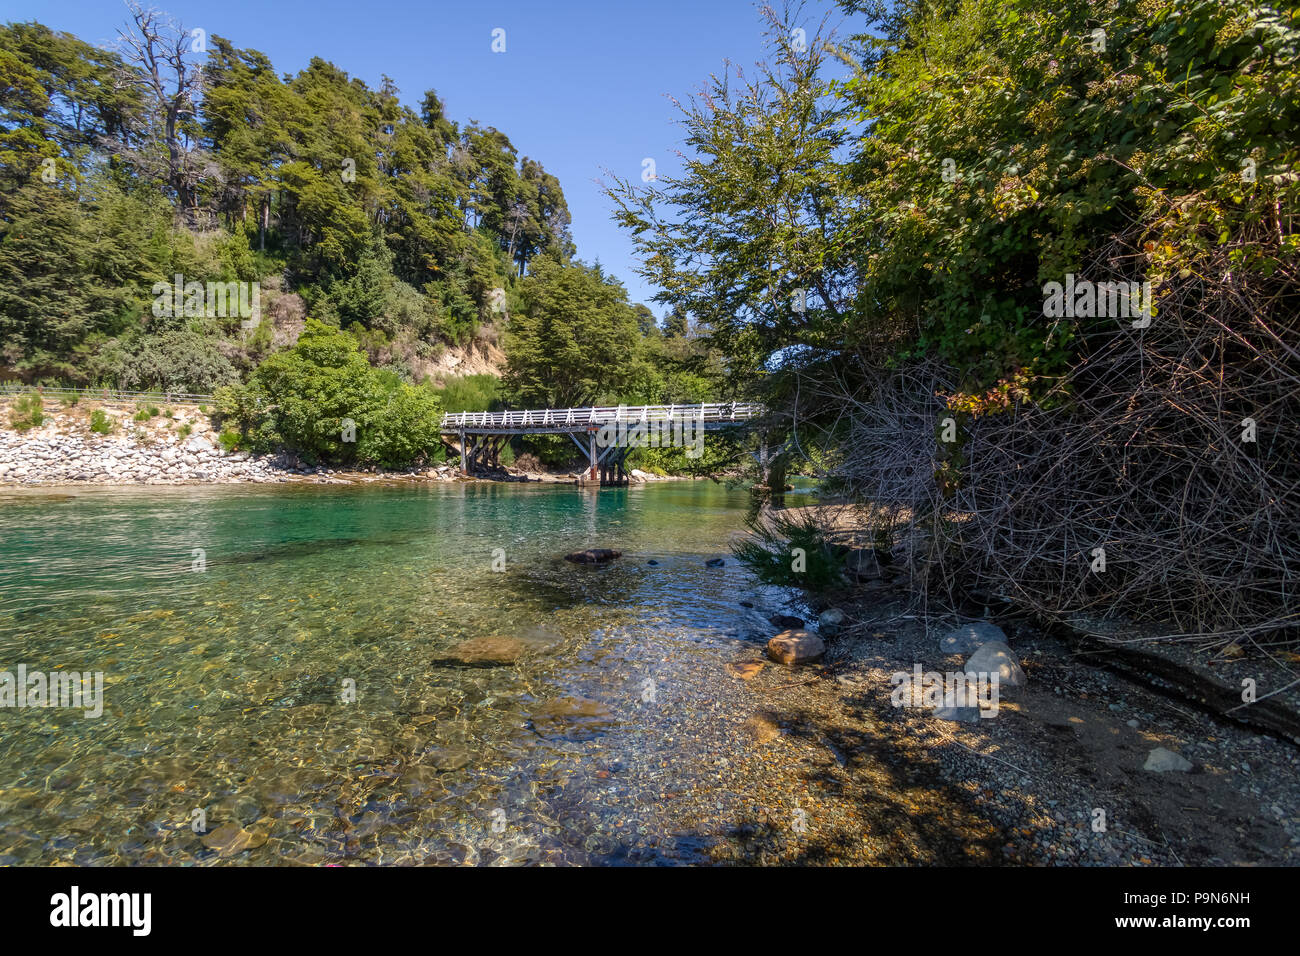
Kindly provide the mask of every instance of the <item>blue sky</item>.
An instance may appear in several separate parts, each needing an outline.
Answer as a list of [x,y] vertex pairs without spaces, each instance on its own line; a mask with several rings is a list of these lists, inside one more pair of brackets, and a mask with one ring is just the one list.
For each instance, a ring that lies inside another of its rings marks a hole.
[[[662,307],[649,301],[654,292],[635,274],[631,243],[610,218],[610,204],[595,182],[607,170],[639,180],[643,158],[653,157],[660,175],[678,173],[681,132],[668,93],[685,99],[728,59],[746,67],[764,57],[758,5],[747,0],[661,0],[652,4],[623,0],[243,0],[152,0],[152,5],[173,15],[187,28],[227,37],[238,47],[262,50],[281,74],[300,70],[317,54],[375,87],[384,73],[394,78],[407,105],[415,105],[423,91],[432,87],[445,99],[449,118],[463,124],[473,119],[506,132],[520,154],[535,158],[560,179],[570,207],[579,255],[589,261],[597,259],[628,286],[631,301],[645,301],[660,315]],[[111,42],[129,14],[119,0],[0,0],[0,20],[36,20],[96,44]],[[492,53],[492,30],[505,29],[506,53]],[[805,12],[810,20],[831,4],[812,0]]]

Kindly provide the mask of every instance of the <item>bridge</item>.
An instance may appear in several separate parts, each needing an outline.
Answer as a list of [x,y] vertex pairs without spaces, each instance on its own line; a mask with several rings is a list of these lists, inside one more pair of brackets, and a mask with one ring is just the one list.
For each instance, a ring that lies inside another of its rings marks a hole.
[[468,475],[476,465],[499,464],[499,452],[512,435],[566,434],[590,462],[586,480],[606,485],[627,483],[626,458],[633,447],[690,446],[703,438],[704,432],[742,427],[766,413],[761,404],[732,402],[690,405],[600,406],[576,408],[446,413],[442,420],[442,433],[457,435],[460,444],[462,474]]

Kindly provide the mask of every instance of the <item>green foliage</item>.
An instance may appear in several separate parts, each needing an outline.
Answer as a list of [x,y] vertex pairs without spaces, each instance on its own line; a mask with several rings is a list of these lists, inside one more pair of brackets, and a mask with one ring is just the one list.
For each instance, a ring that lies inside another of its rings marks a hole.
[[[1243,0],[1150,0],[1112,4],[1089,0],[962,0],[946,10],[919,5],[884,41],[873,70],[846,83],[844,92],[870,130],[862,137],[853,176],[869,213],[857,228],[875,230],[884,240],[863,249],[864,294],[878,311],[916,325],[910,354],[937,353],[985,384],[1024,368],[1057,371],[1070,355],[1077,334],[1108,320],[1045,320],[1042,285],[1081,270],[1108,239],[1138,221],[1146,236],[1146,261],[1134,263],[1131,279],[1172,280],[1205,250],[1272,218],[1278,205],[1292,207],[1297,195],[1295,128],[1300,121],[1300,28],[1295,11]],[[1104,23],[1104,50],[1093,38]],[[1252,162],[1256,171],[1249,182],[1242,172]]]
[[[268,276],[277,291],[299,291],[316,318],[360,331],[372,360],[407,375],[415,359],[434,356],[441,343],[468,344],[488,318],[490,291],[508,287],[542,254],[566,259],[573,254],[569,214],[560,184],[536,160],[520,156],[500,130],[451,122],[434,90],[423,93],[418,111],[403,105],[390,79],[373,88],[318,57],[294,76],[280,75],[265,55],[211,35],[205,63],[183,36],[152,45],[136,31],[127,59],[34,23],[0,26],[0,360],[26,380],[103,381],[124,388],[178,388],[206,391],[234,382],[270,351],[273,328],[264,322],[249,334],[233,322],[151,314],[155,283],[264,280]],[[155,93],[201,71],[202,83],[170,97]],[[200,339],[160,339],[172,333]]]
[[[1231,243],[1241,270],[1265,276],[1293,266],[1300,244],[1291,231],[1300,184],[1300,14],[1294,6],[1254,0],[912,0],[888,6],[841,0],[850,17],[873,11],[850,42],[818,33],[795,49],[792,22],[767,10],[772,59],[754,74],[714,77],[705,96],[683,107],[690,155],[681,179],[664,178],[648,187],[619,180],[609,191],[645,262],[643,274],[662,288],[673,334],[683,334],[692,315],[726,357],[733,387],[759,386],[776,402],[789,392],[791,372],[821,365],[827,376],[846,374],[845,356],[857,352],[876,365],[933,355],[956,367],[970,391],[1022,380],[1030,391],[1073,361],[1082,335],[1115,328],[1114,319],[1047,319],[1042,286],[1095,266],[1119,235],[1140,237],[1140,254],[1110,255],[1126,281],[1151,280],[1157,289],[1192,277],[1207,250]],[[1282,256],[1261,249],[1251,238],[1270,228]],[[803,311],[790,304],[798,289],[807,294]]]
[[738,542],[732,549],[738,560],[766,584],[803,587],[815,591],[828,591],[844,587],[847,583],[843,568],[842,549],[827,540],[825,532],[812,516],[776,511],[754,516],[748,522],[751,536]]
[[249,243],[248,236],[243,228],[236,228],[231,234],[222,237],[217,244],[218,255],[222,268],[222,278],[228,281],[234,280],[253,281],[259,279],[259,268]]
[[206,393],[239,380],[239,375],[234,365],[220,350],[214,337],[187,329],[166,331],[156,335],[127,335],[102,348],[90,363],[90,368],[97,377],[114,381],[119,388],[145,391]]
[[450,377],[436,390],[444,412],[449,413],[468,411],[493,411],[501,409],[501,380],[495,376],[486,374]]
[[231,386],[216,392],[219,419],[234,426],[242,440],[254,448],[267,449],[281,443],[310,460],[369,463],[398,468],[430,457],[440,445],[441,412],[436,398],[431,391],[402,382],[396,375],[371,366],[351,335],[310,319],[294,348],[273,354],[253,372],[247,385]]
[[94,433],[107,435],[116,429],[112,418],[102,409],[94,409],[91,415],[90,422],[90,431]]
[[[701,97],[685,102],[682,119],[689,151],[682,177],[661,176],[651,186],[615,179],[607,192],[616,205],[615,219],[631,233],[647,280],[663,290],[656,298],[672,307],[666,330],[671,336],[685,336],[689,314],[705,329],[712,344],[733,359],[730,370],[735,387],[744,387],[763,375],[762,366],[774,352],[794,344],[830,346],[842,337],[848,301],[857,285],[852,249],[840,229],[854,202],[841,152],[848,135],[848,104],[836,96],[824,72],[828,56],[823,35],[799,30],[806,43],[793,42],[795,24],[780,22],[767,13],[773,58],[751,74],[714,74]],[[804,309],[796,308],[796,293],[805,292]]]
[[14,401],[10,416],[10,424],[16,431],[25,431],[39,426],[44,422],[43,407],[43,401],[40,395],[31,394],[21,396]]
[[560,408],[596,404],[622,390],[634,377],[640,339],[636,315],[627,302],[625,290],[598,267],[562,263],[545,256],[536,262],[531,273],[521,284],[522,311],[512,316],[505,332],[504,349],[509,364],[503,382],[523,403],[538,407]]

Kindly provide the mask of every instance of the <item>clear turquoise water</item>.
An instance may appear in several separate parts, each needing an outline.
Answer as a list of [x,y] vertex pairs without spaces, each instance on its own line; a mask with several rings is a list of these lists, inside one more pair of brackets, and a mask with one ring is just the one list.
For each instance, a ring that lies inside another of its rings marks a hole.
[[[673,482],[623,489],[485,484],[9,490],[0,499],[0,669],[103,671],[107,684],[102,718],[61,709],[0,709],[0,863],[252,863],[605,862],[626,859],[690,860],[697,849],[689,833],[664,834],[663,793],[707,784],[713,743],[681,722],[726,709],[734,685],[717,680],[717,665],[761,641],[776,596],[759,591],[726,552],[749,504],[748,494],[708,482]],[[470,668],[447,662],[457,643],[481,636],[523,637],[536,651],[511,665]],[[626,556],[608,568],[579,567],[559,559],[567,551],[594,546],[619,548]],[[223,826],[244,831],[251,845],[242,851],[209,835]],[[190,826],[196,809],[206,814],[208,842]],[[194,548],[204,550],[207,570],[193,571]],[[728,555],[723,570],[703,566],[713,555]],[[494,549],[504,550],[505,571],[493,571]],[[345,681],[355,681],[356,701],[343,702]]]

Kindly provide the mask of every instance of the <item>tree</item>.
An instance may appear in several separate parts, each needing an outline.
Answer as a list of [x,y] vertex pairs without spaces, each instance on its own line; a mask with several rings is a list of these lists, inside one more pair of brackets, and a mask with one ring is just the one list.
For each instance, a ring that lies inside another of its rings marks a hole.
[[6,220],[0,224],[0,334],[4,361],[28,378],[52,377],[82,380],[86,370],[72,357],[76,348],[90,336],[114,331],[115,320],[130,298],[130,290],[106,281],[95,269],[99,257],[92,225],[75,193],[63,186],[46,184],[34,178],[9,197]]
[[523,308],[511,317],[503,342],[508,364],[503,383],[526,404],[547,407],[570,407],[588,405],[625,387],[634,377],[640,339],[636,314],[628,304],[625,289],[596,266],[562,263],[547,255],[535,259],[531,274],[519,285]]
[[712,77],[701,99],[681,106],[689,154],[681,178],[663,177],[647,187],[614,177],[606,192],[616,203],[615,220],[629,230],[642,261],[641,274],[664,291],[655,298],[674,309],[669,335],[684,332],[684,310],[696,318],[715,345],[738,359],[731,368],[738,381],[761,374],[760,367],[776,352],[793,345],[834,346],[842,340],[848,309],[857,291],[857,268],[845,235],[847,216],[855,201],[840,149],[847,142],[846,104],[836,98],[825,72],[828,37],[822,27],[797,43],[792,19],[767,10],[767,33],[775,61],[759,65],[755,78],[746,80],[740,70]]
[[240,423],[247,434],[266,444],[282,443],[309,459],[374,463],[397,468],[432,456],[440,445],[441,410],[434,393],[399,381],[394,375],[372,368],[352,336],[309,319],[295,347],[271,355],[254,371],[247,386],[221,391],[220,401],[223,413]]
[[193,155],[192,138],[198,135],[197,111],[202,92],[203,70],[190,59],[195,40],[178,22],[150,8],[143,8],[133,0],[128,0],[133,25],[119,31],[119,49],[132,69],[124,65],[118,72],[120,82],[136,91],[144,107],[143,123],[147,134],[140,150],[123,145],[122,150],[146,172],[162,180],[176,201],[178,214],[191,218],[197,210],[200,164]]

